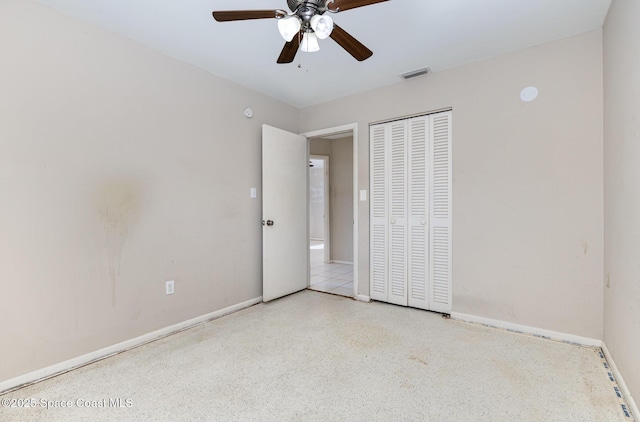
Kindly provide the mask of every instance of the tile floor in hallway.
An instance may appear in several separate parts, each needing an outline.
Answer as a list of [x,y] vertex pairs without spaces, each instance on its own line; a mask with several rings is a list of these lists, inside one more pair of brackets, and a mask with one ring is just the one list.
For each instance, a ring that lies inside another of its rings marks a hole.
[[310,285],[309,289],[317,291],[352,297],[354,296],[353,285],[353,264],[331,263],[324,262],[324,243],[321,241],[310,241]]
[[311,264],[310,276],[310,289],[312,290],[353,297],[353,265],[346,264],[326,263],[318,263],[316,264]]

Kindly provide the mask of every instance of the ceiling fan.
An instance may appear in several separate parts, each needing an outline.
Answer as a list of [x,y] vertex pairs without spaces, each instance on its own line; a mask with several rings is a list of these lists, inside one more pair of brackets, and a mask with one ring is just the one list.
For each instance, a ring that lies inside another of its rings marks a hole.
[[371,57],[373,52],[336,24],[325,12],[335,13],[390,0],[286,0],[291,13],[283,10],[250,10],[228,11],[214,11],[213,16],[216,21],[221,22],[244,20],[274,18],[278,20],[278,28],[286,43],[276,63],[292,63],[299,48],[305,52],[312,52],[320,50],[318,40],[330,37],[356,59],[362,61]]

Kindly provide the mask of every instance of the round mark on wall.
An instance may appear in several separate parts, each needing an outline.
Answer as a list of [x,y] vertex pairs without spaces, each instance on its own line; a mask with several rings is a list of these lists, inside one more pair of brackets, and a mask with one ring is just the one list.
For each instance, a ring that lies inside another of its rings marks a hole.
[[520,96],[521,100],[525,102],[531,102],[535,100],[537,98],[538,94],[538,89],[533,86],[529,86],[521,90]]

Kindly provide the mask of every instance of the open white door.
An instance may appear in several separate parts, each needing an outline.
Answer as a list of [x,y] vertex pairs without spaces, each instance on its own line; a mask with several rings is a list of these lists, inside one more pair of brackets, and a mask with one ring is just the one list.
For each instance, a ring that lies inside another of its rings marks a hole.
[[263,215],[263,301],[266,302],[308,288],[308,249],[307,216],[307,183],[308,171],[307,138],[263,124],[262,131],[262,193]]

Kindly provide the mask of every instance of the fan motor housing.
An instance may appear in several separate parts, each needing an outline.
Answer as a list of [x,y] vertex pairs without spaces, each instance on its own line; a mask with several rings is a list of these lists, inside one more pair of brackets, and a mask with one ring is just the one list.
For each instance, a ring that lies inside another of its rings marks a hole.
[[324,8],[326,0],[287,0],[288,6],[291,11],[295,11],[302,5],[304,6],[300,9],[304,9],[309,6],[314,9]]

